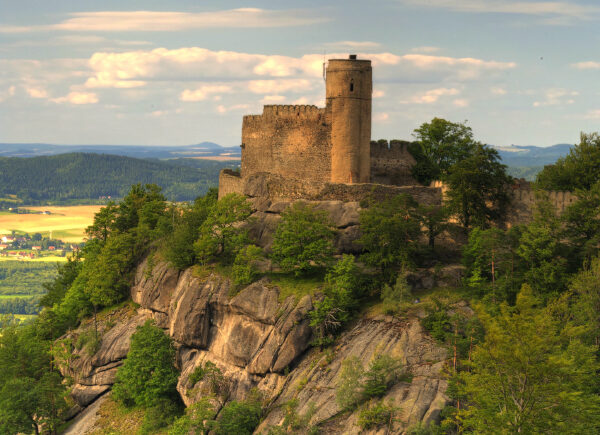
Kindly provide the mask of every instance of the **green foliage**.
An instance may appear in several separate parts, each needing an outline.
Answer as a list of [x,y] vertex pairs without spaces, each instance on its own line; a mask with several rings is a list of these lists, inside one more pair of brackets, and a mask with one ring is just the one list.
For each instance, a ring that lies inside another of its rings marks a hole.
[[156,404],[146,409],[140,432],[142,435],[154,433],[158,429],[166,427],[173,423],[178,416],[182,413],[182,408],[181,404],[165,398],[162,398],[157,400]]
[[393,416],[395,411],[394,407],[389,405],[385,405],[383,401],[379,401],[371,406],[368,406],[361,410],[358,417],[358,425],[364,430],[368,430],[384,425],[390,425],[393,420]]
[[158,404],[161,399],[171,399],[177,397],[176,384],[177,386],[178,373],[174,366],[175,351],[171,339],[159,328],[153,325],[153,321],[148,320],[143,326],[139,326],[131,338],[130,349],[123,365],[119,368],[113,390],[113,398],[129,407],[135,405],[146,407],[151,407]]
[[169,431],[169,435],[188,435],[191,433],[201,435],[206,435],[214,427],[216,423],[214,419],[216,415],[216,410],[213,397],[207,396],[209,397],[204,397],[197,402],[189,406],[185,411],[185,415],[178,418],[171,427]]
[[68,203],[73,200],[96,199],[102,196],[111,196],[115,198],[124,198],[132,184],[139,183],[154,183],[163,187],[169,198],[174,201],[188,201],[206,192],[209,188],[218,185],[218,173],[227,163],[208,162],[196,163],[200,167],[196,168],[176,164],[167,161],[149,160],[105,154],[77,153],[70,153],[51,156],[20,158],[0,158],[0,197],[5,197],[10,194],[14,194],[26,204]]
[[255,395],[244,401],[232,401],[226,404],[220,412],[215,431],[216,435],[228,435],[232,434],[247,435],[251,435],[260,422],[262,411],[261,399]]
[[261,248],[255,245],[251,244],[240,249],[235,258],[232,270],[234,284],[238,286],[246,285],[250,284],[259,276],[259,272],[256,267],[256,262],[263,258],[263,252]]
[[210,361],[206,361],[205,363],[197,366],[189,377],[189,381],[192,386],[194,386],[201,381],[205,381],[207,388],[207,392],[210,394],[227,398],[229,391],[229,383],[227,379],[216,365]]
[[206,195],[195,200],[192,206],[185,204],[178,206],[173,205],[170,212],[173,220],[173,231],[166,238],[163,244],[162,250],[165,257],[173,267],[182,270],[195,264],[196,260],[196,253],[194,249],[193,241],[197,240],[200,235],[200,229],[207,218],[211,208],[213,207],[217,200],[217,189],[210,189]]
[[271,258],[281,266],[282,270],[289,272],[294,272],[298,275],[304,274],[316,268],[326,266],[333,254],[333,242],[335,233],[326,211],[316,210],[314,206],[301,202],[296,202],[282,213],[282,217],[273,237],[272,251]]
[[302,434],[318,434],[318,427],[310,425],[310,421],[316,410],[313,402],[308,405],[308,409],[302,414],[298,414],[297,409],[299,404],[298,399],[292,399],[284,404],[284,419],[281,425],[269,427],[267,435],[280,435],[293,433]]
[[478,143],[469,153],[469,155],[456,162],[450,169],[445,180],[449,186],[448,199],[448,207],[459,219],[464,228],[469,228],[473,226],[488,227],[490,221],[500,221],[504,216],[509,202],[509,198],[507,189],[511,179],[506,173],[506,166],[499,162],[498,151]]
[[394,384],[399,380],[402,373],[401,363],[398,360],[385,354],[375,356],[369,365],[369,369],[365,370],[359,358],[354,356],[343,360],[336,391],[336,400],[339,406],[345,410],[352,410],[365,401],[375,397],[381,397]]
[[445,310],[433,311],[421,320],[421,324],[430,334],[433,338],[440,342],[445,342],[447,333],[449,330],[451,325],[449,317]]
[[444,179],[453,164],[469,156],[475,146],[471,128],[462,123],[453,123],[440,118],[434,118],[431,122],[422,124],[419,128],[415,129],[413,135],[416,139],[416,143],[408,149],[417,162],[412,169],[412,173],[415,179],[425,185],[429,185],[432,181]]
[[333,342],[333,336],[350,317],[352,312],[357,306],[359,299],[359,292],[361,285],[358,269],[353,255],[344,255],[332,268],[328,273],[326,277],[327,285],[323,299],[316,302],[314,310],[309,313],[311,327],[315,330],[317,338],[313,344],[322,346]]
[[564,235],[568,242],[577,253],[579,262],[585,260],[589,261],[590,258],[598,254],[598,248],[600,244],[600,182],[596,182],[589,190],[577,190],[576,193],[578,200],[567,207],[561,218],[564,223]]
[[385,284],[381,291],[381,297],[384,313],[389,314],[397,314],[400,310],[403,304],[411,303],[412,295],[411,289],[406,279],[406,273],[403,271],[398,274],[396,281],[393,287],[387,284]]
[[447,229],[450,210],[446,207],[442,205],[419,205],[417,209],[417,214],[419,218],[420,222],[424,229],[424,232],[428,240],[428,246],[432,251],[435,247],[435,238]]
[[51,307],[55,304],[59,303],[63,300],[68,289],[73,283],[80,271],[83,264],[77,255],[68,259],[66,263],[56,265],[57,276],[54,281],[43,284],[46,293],[40,301],[40,305],[44,307]]
[[479,316],[485,328],[485,341],[473,350],[471,362],[466,362],[471,370],[459,373],[459,394],[469,406],[459,411],[459,420],[467,431],[484,432],[492,427],[503,433],[595,433],[600,427],[600,398],[594,391],[596,372],[599,366],[594,354],[597,349],[586,345],[567,331],[562,331],[556,321],[534,296],[531,288],[525,284],[517,298],[516,307],[512,309],[503,304],[499,316],[492,317],[480,309]]
[[247,230],[239,224],[247,220],[252,211],[250,204],[243,195],[232,193],[219,200],[210,207],[208,215],[200,228],[200,238],[194,243],[197,259],[204,264],[218,257],[223,264],[231,264],[238,250],[246,244],[247,236]]
[[536,180],[539,187],[549,190],[562,191],[588,190],[600,180],[600,135],[596,133],[585,134],[581,133],[580,143],[571,149],[568,155],[560,159],[553,165],[545,166],[543,170],[539,173]]
[[388,279],[391,271],[402,264],[409,264],[415,251],[421,231],[419,220],[416,216],[416,204],[412,197],[406,194],[401,194],[389,199],[375,203],[371,203],[368,208],[360,210],[360,219],[361,237],[358,242],[363,248],[362,260],[368,265],[379,268]]
[[101,342],[101,338],[95,330],[90,328],[80,334],[74,344],[74,348],[78,350],[84,349],[89,356],[93,356],[99,349]]

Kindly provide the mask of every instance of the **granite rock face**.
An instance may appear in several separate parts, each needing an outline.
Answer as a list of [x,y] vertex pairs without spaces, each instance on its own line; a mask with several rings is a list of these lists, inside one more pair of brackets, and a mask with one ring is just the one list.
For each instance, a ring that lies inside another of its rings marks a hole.
[[[297,299],[291,296],[281,301],[279,289],[265,278],[235,292],[229,279],[194,267],[180,273],[163,264],[145,260],[138,268],[131,296],[140,307],[122,309],[100,326],[102,337],[99,349],[93,356],[88,356],[82,348],[69,368],[63,368],[63,374],[74,377],[73,398],[83,408],[109,390],[128,350],[131,336],[139,325],[152,318],[173,338],[177,349],[177,364],[181,372],[177,388],[186,406],[193,404],[215,388],[209,379],[203,379],[193,384],[189,379],[196,368],[210,362],[219,368],[223,376],[214,402],[219,409],[227,400],[243,400],[253,388],[259,389],[272,404],[257,433],[266,433],[268,426],[280,424],[284,418],[282,405],[292,399],[298,399],[300,415],[314,405],[316,410],[310,421],[320,424],[327,433],[358,433],[358,413],[342,413],[335,400],[335,391],[342,362],[350,356],[358,356],[366,367],[375,355],[385,353],[400,359],[412,381],[398,383],[389,390],[384,398],[402,409],[400,416],[393,433],[401,433],[407,426],[420,422],[427,423],[436,420],[447,401],[445,393],[447,385],[441,373],[447,353],[431,339],[420,326],[418,319],[400,320],[387,317],[363,318],[337,340],[335,347],[323,351],[310,347],[312,336],[308,314],[313,308],[313,299],[308,295]],[[338,222],[353,222],[352,210],[334,204],[327,207],[337,208]],[[72,333],[73,339],[90,327],[89,323]]]

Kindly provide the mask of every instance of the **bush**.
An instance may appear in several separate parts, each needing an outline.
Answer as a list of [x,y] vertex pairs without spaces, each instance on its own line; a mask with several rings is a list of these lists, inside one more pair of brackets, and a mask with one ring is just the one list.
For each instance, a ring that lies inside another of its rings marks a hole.
[[192,373],[189,378],[190,383],[195,386],[199,381],[205,380],[207,384],[209,393],[221,396],[227,396],[229,384],[228,381],[217,366],[209,360],[202,365],[197,366]]
[[406,274],[403,272],[398,275],[394,286],[392,287],[387,284],[384,286],[381,292],[381,297],[384,313],[389,314],[397,314],[400,310],[403,304],[409,303],[412,299],[412,295],[410,287],[407,282],[406,278]]
[[171,427],[169,431],[169,435],[189,435],[190,433],[197,434],[207,434],[215,425],[214,419],[216,415],[216,411],[213,398],[209,397],[204,397],[198,402],[188,407],[184,415],[176,420]]
[[153,433],[157,429],[165,427],[171,424],[181,412],[181,405],[168,399],[159,399],[155,405],[147,409],[143,420],[140,433],[145,434]]
[[317,210],[311,205],[301,202],[297,202],[282,213],[282,218],[275,232],[272,247],[272,259],[281,266],[282,270],[300,275],[308,272],[316,268],[325,266],[330,260],[334,251],[333,243],[334,237],[334,229],[330,221],[327,212]]
[[388,355],[377,355],[371,362],[368,370],[365,370],[359,358],[355,356],[348,358],[342,362],[342,367],[338,384],[336,390],[336,400],[339,406],[345,410],[351,410],[368,399],[382,396],[394,383],[398,381],[401,375],[401,369],[400,362],[396,359]]
[[240,435],[251,435],[260,422],[262,411],[262,407],[260,401],[255,396],[245,401],[230,401],[222,410],[217,425],[215,433],[218,435],[229,435],[233,434]]
[[131,338],[130,349],[124,363],[117,372],[116,380],[113,386],[113,398],[127,406],[136,405],[146,407],[151,407],[160,403],[162,399],[178,398],[176,387],[179,374],[174,366],[175,352],[171,339],[165,334],[163,330],[155,326],[153,320],[148,320],[143,326],[139,326]]
[[385,404],[381,401],[374,405],[363,409],[359,414],[358,421],[358,425],[364,430],[374,428],[386,424],[390,424],[393,418],[394,408]]
[[431,313],[421,320],[421,324],[430,334],[433,338],[442,343],[444,343],[448,332],[450,327],[450,319],[448,315],[445,311],[442,310]]
[[251,244],[244,247],[245,248],[240,249],[235,258],[232,270],[232,275],[234,283],[238,286],[247,285],[251,284],[259,274],[255,263],[262,258],[262,250],[260,247]]

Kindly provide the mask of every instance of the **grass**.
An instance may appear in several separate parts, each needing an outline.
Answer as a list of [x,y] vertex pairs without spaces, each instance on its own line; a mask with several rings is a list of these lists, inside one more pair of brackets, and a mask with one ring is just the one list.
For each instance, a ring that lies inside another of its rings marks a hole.
[[297,302],[298,301],[307,294],[313,295],[317,291],[323,289],[324,283],[324,271],[307,276],[295,276],[294,274],[274,273],[267,274],[271,281],[272,285],[276,286],[279,290],[279,301],[282,302],[290,296],[294,296]]
[[40,294],[32,293],[30,294],[0,294],[0,300],[5,299],[27,298],[30,298],[39,296],[43,296],[44,293],[38,293]]
[[55,263],[60,262],[66,262],[68,258],[67,256],[46,255],[47,256],[42,256],[32,259],[28,258],[20,259],[15,259],[15,257],[0,257],[0,262],[13,261],[36,262],[51,262]]
[[85,235],[83,230],[93,223],[94,215],[99,211],[102,206],[98,205],[86,205],[84,206],[53,206],[27,207],[27,209],[34,211],[50,211],[50,215],[38,214],[32,214],[0,213],[0,234],[9,234],[14,230],[22,233],[25,232],[32,234],[38,232],[49,237],[51,231],[53,238],[59,239],[65,242],[76,243],[83,241]]
[[[99,418],[96,422],[92,431],[87,433],[93,435],[135,434],[140,433],[145,414],[145,410],[138,408],[133,408],[129,409],[123,407],[116,402],[109,396],[101,405],[98,411]],[[157,435],[166,435],[168,432],[168,428],[163,428],[150,433]]]

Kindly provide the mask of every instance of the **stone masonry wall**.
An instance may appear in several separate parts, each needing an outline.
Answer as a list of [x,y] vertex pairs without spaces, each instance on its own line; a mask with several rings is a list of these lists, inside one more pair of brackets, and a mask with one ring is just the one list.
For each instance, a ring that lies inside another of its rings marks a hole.
[[330,130],[325,108],[318,108],[314,106],[287,106],[264,106],[263,115],[250,115],[244,117],[242,129],[242,176],[245,178],[257,172],[268,172],[280,175],[286,178],[325,181],[330,180],[331,166],[331,153]]
[[371,172],[371,183],[397,185],[397,186],[410,185],[419,185],[412,176],[411,171],[412,167],[416,162],[413,156],[409,153],[408,148],[410,142],[404,141],[392,140],[389,144],[387,142],[378,142],[372,141],[370,148]]

